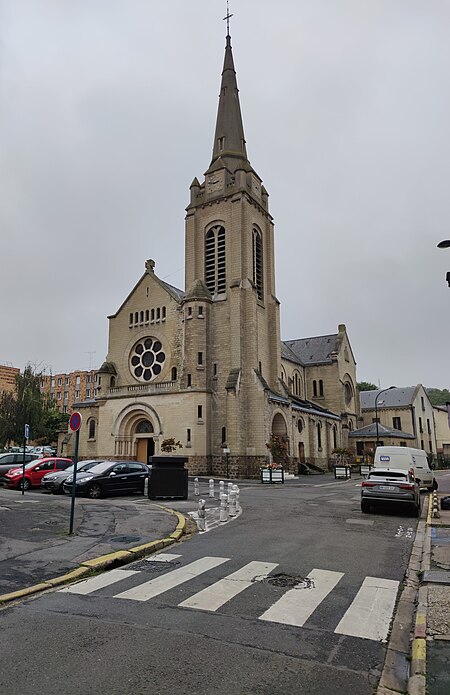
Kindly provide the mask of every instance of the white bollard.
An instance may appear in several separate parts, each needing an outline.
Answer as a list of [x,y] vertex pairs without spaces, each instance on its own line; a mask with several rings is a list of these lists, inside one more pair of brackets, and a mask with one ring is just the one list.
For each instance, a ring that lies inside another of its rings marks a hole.
[[220,481],[219,482],[219,500],[221,500],[223,494],[225,494],[224,491],[224,481],[222,480]]
[[222,494],[220,498],[220,522],[227,522],[228,520],[227,496],[226,494]]
[[229,482],[228,485],[228,504],[230,500],[230,494],[233,487],[233,483]]
[[214,490],[214,481],[213,479],[209,479],[209,496],[210,498],[214,498],[215,493]]
[[199,489],[199,483],[198,478],[194,478],[194,495],[198,496],[200,494]]
[[234,485],[234,489],[236,496],[236,514],[238,514],[241,512],[240,499],[240,491],[238,486],[236,485]]
[[230,517],[235,517],[236,515],[236,493],[234,489],[233,488],[230,492],[229,509],[229,513]]
[[198,503],[198,519],[197,524],[199,532],[200,531],[205,531],[206,529],[206,521],[205,517],[206,515],[205,504],[205,500],[201,499],[200,499]]
[[146,497],[148,497],[148,476],[144,481],[144,491],[143,495]]

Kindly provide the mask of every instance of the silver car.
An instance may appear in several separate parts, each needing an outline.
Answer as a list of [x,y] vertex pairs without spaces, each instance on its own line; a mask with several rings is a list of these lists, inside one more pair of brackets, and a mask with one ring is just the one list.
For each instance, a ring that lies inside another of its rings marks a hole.
[[406,504],[412,508],[414,516],[418,517],[420,514],[421,503],[419,486],[414,477],[412,471],[406,471],[401,469],[379,468],[377,467],[369,472],[367,479],[362,482],[361,491],[361,510],[364,514],[370,512],[371,507],[378,507],[387,504],[397,503]]
[[[41,483],[41,488],[49,491],[55,494],[64,494],[63,484],[69,475],[72,475],[74,471],[74,466],[71,466],[63,471],[51,472],[43,476]],[[77,468],[77,472],[88,470],[102,461],[103,460],[86,460],[78,463]]]

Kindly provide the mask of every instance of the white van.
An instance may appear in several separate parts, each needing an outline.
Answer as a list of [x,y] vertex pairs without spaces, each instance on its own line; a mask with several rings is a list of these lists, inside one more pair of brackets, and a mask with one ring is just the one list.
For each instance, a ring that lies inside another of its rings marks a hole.
[[418,483],[420,488],[426,488],[429,490],[437,489],[437,481],[435,480],[434,473],[429,466],[426,451],[414,448],[395,446],[380,446],[376,448],[374,460],[374,467],[377,467],[408,470],[412,468],[414,472],[414,476]]

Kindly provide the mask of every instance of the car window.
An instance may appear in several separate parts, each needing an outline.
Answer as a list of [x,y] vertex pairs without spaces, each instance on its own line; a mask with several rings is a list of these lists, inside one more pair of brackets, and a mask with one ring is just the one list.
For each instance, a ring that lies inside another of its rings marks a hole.
[[143,472],[145,467],[138,463],[134,463],[130,462],[128,465],[129,471],[130,473]]
[[14,463],[15,459],[14,455],[12,454],[10,454],[5,456],[0,459],[0,463],[5,464],[7,464]]
[[73,465],[71,461],[61,460],[63,459],[57,459],[56,462],[56,467],[61,470],[65,470]]
[[124,463],[120,464],[115,465],[111,471],[117,474],[123,474],[128,472],[128,464]]
[[372,479],[376,478],[380,478],[385,479],[385,478],[406,480],[409,474],[401,472],[395,471],[379,471],[377,472],[373,471],[369,473],[369,477]]
[[40,464],[34,469],[35,471],[52,470],[54,469],[54,462],[52,461],[48,461]]

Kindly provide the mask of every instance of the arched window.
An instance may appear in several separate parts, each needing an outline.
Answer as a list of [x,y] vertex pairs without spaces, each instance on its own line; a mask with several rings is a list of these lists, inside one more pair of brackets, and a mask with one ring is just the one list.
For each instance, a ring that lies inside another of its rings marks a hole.
[[95,438],[96,426],[95,420],[92,417],[88,422],[88,439],[93,439]]
[[116,385],[116,378],[115,376],[111,376],[110,379],[110,388],[115,387]]
[[135,316],[134,320],[135,324],[138,324],[139,320],[139,316],[138,312],[135,312]]
[[205,284],[212,295],[222,293],[226,291],[226,267],[225,244],[225,228],[221,225],[215,225],[207,231],[205,238]]
[[130,313],[129,320],[130,325],[133,324],[133,313]]
[[159,321],[160,319],[160,308],[159,306],[156,310],[156,320]]
[[316,398],[317,398],[317,381],[315,380],[313,380],[313,397]]
[[337,447],[337,427],[334,425],[332,429],[333,444],[333,448],[336,449]]
[[260,301],[263,301],[263,255],[261,233],[257,228],[253,228],[253,281],[257,292],[257,296]]
[[139,434],[153,433],[154,431],[153,425],[150,421],[142,419],[138,423],[135,431],[138,435]]
[[149,320],[149,310],[147,309],[145,313],[145,321],[148,322]]
[[317,442],[318,450],[321,450],[322,448],[322,428],[321,423],[317,423]]
[[143,323],[144,321],[144,311],[141,311],[140,314],[140,323]]
[[154,321],[155,317],[155,310],[153,307],[151,310],[151,321]]
[[303,431],[304,427],[304,423],[302,419],[303,418],[299,418],[299,419],[297,422],[297,428],[299,433],[301,433]]
[[323,380],[320,379],[319,382],[319,397],[323,397],[324,393],[323,386]]
[[162,308],[162,318],[163,320],[166,319],[166,308],[164,305]]
[[296,371],[295,370],[293,377],[293,391],[294,395],[301,396],[301,379],[300,374]]
[[177,377],[177,368],[175,367],[173,367],[171,371],[171,377],[172,381],[176,381]]
[[226,444],[226,427],[222,427],[221,438],[221,443],[222,445]]
[[346,405],[349,406],[351,403],[353,396],[353,392],[351,384],[347,381],[344,384],[344,397]]

